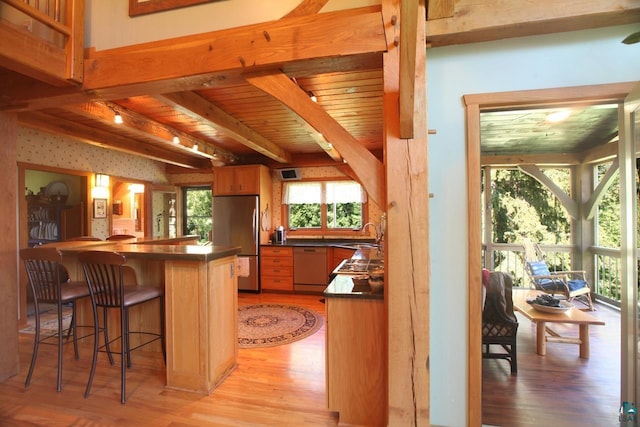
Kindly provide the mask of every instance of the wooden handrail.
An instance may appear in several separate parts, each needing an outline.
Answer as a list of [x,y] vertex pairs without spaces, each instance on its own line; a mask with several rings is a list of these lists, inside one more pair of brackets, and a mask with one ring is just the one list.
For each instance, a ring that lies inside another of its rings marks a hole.
[[[84,76],[84,38],[85,0],[68,0],[64,3],[60,0],[0,0],[18,12],[28,17],[40,26],[49,28],[53,33],[44,34],[39,31],[26,30],[15,23],[8,25],[0,25],[0,36],[7,41],[0,53],[0,58],[10,58],[11,63],[16,65],[20,72],[38,80],[57,86],[82,83]],[[60,37],[63,41],[62,46],[58,42]]]
[[[29,4],[19,0],[0,0],[6,3],[32,18],[54,30],[66,36],[71,36],[71,30],[69,26],[63,24],[47,15]],[[55,10],[54,15],[58,20],[60,17],[60,4],[58,0],[55,0]]]

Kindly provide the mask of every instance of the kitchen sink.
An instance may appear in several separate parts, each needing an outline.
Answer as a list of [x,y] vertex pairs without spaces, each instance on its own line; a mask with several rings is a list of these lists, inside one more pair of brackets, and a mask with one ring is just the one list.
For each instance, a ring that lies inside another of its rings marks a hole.
[[365,273],[371,270],[384,268],[384,260],[380,259],[348,259],[341,265],[337,272],[338,273]]

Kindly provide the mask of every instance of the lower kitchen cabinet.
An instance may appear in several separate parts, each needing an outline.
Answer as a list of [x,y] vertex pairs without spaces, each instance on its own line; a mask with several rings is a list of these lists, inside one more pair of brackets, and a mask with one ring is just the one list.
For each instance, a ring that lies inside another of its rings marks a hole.
[[326,297],[326,382],[328,410],[339,412],[339,425],[362,426],[385,426],[387,402],[386,361],[387,356],[384,314],[384,303],[382,299]]
[[284,247],[262,246],[260,251],[261,273],[261,290],[272,290],[293,292],[293,251],[291,247]]

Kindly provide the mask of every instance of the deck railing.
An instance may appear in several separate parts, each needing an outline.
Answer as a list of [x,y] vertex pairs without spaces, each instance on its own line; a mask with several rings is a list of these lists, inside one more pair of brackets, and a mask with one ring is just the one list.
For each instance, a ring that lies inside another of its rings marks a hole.
[[46,81],[67,80],[81,83],[83,75],[85,0],[0,0],[0,21],[6,24],[2,29],[2,36],[8,43],[0,54],[0,57],[5,56],[27,68],[40,79]]
[[[620,250],[600,247],[592,247],[588,250],[594,258],[594,272],[587,272],[587,277],[592,278],[591,283],[593,293],[597,298],[619,307],[621,296]],[[507,272],[514,278],[514,286],[523,287],[528,287],[532,286],[523,261],[524,257],[524,248],[517,244],[492,244],[489,250],[487,246],[483,244],[482,255],[482,263],[488,270]],[[571,246],[540,246],[543,253],[551,270],[572,270],[572,259],[571,255],[575,248]]]

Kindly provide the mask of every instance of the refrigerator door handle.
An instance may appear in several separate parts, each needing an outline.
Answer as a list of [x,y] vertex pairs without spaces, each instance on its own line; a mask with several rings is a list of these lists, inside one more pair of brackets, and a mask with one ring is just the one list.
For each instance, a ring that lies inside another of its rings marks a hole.
[[257,212],[255,208],[253,210],[252,220],[253,236],[254,244],[258,243],[257,242],[257,236],[258,232],[257,227],[257,216],[256,214]]

